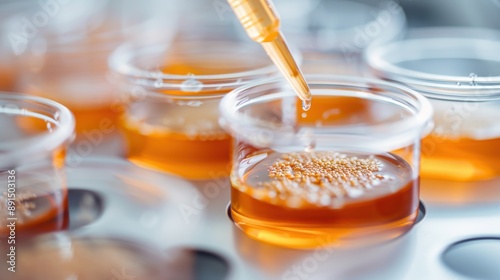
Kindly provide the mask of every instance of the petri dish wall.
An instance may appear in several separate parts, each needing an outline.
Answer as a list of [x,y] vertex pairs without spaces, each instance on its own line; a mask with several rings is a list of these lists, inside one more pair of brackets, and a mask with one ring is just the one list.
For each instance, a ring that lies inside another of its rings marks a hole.
[[15,237],[31,236],[42,233],[66,229],[68,221],[67,189],[65,179],[64,164],[66,149],[73,138],[74,122],[73,116],[68,109],[57,103],[46,99],[15,94],[0,93],[0,125],[5,133],[0,134],[0,178],[2,182],[0,189],[0,216],[3,222],[0,231],[0,239],[6,238],[14,233]]
[[277,70],[265,53],[257,44],[246,44],[234,39],[218,40],[192,39],[194,40],[178,41],[171,45],[163,43],[133,43],[127,44],[116,50],[110,59],[110,67],[115,74],[117,85],[126,98],[127,108],[122,116],[120,124],[128,145],[127,157],[136,164],[177,174],[190,179],[211,179],[227,176],[229,172],[231,137],[220,128],[218,121],[218,106],[221,98],[230,91],[245,84],[277,75]]
[[223,98],[220,106],[221,116],[220,123],[235,139],[233,150],[231,181],[231,215],[235,224],[251,238],[264,242],[286,247],[308,249],[320,246],[355,246],[386,241],[402,235],[412,227],[416,219],[419,195],[420,137],[429,131],[432,107],[424,97],[413,91],[400,86],[381,82],[334,76],[307,76],[313,96],[311,110],[302,112],[300,99],[280,80],[256,83],[234,90]]
[[500,174],[499,163],[500,126],[497,121],[500,116],[500,60],[497,55],[497,51],[500,46],[500,33],[491,30],[459,28],[430,28],[411,30],[407,39],[370,49],[366,52],[366,58],[374,74],[381,78],[405,84],[420,92],[430,99],[435,111],[434,117],[435,127],[431,134],[422,140],[422,165],[421,174],[422,178],[452,182],[486,182],[498,178]]

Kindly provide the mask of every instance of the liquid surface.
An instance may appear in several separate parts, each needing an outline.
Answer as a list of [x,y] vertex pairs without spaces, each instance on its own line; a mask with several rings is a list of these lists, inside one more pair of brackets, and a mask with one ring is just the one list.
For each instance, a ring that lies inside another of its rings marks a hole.
[[62,81],[50,84],[46,83],[41,83],[36,86],[30,86],[25,90],[30,94],[50,99],[60,103],[65,106],[72,112],[75,117],[75,131],[78,133],[88,132],[95,129],[102,131],[102,124],[115,125],[120,113],[123,109],[119,98],[109,92],[117,92],[117,89],[111,89],[110,86],[100,81],[91,81],[97,79],[93,78],[84,83],[85,78],[81,79],[77,79],[74,77],[67,78],[61,77]]
[[500,147],[500,138],[485,140],[478,140],[465,138],[455,139],[447,139],[434,135],[430,135],[422,140],[421,177],[425,178],[458,181],[473,181],[494,179],[500,175],[500,150],[497,148]]
[[[217,178],[229,175],[229,170],[231,137],[218,125],[218,112],[219,98],[199,99],[165,98],[165,100],[144,99],[133,104],[123,116],[120,123],[128,144],[127,157],[136,164],[176,174],[192,179],[208,179]],[[197,75],[213,75],[253,70],[258,66],[265,65],[259,60],[249,63],[247,58],[239,57],[229,63],[228,58],[224,58],[219,61],[203,58],[196,61],[195,57],[203,57],[207,55],[202,53],[187,57],[166,56],[165,64],[161,69],[163,73],[182,75],[187,75],[186,80],[180,90],[158,90],[170,95],[205,95],[224,94],[228,92],[228,88],[214,89],[205,89],[203,84],[197,80]],[[233,62],[244,61],[244,65]]]
[[210,134],[199,134],[189,135],[182,132],[178,132],[161,129],[151,129],[145,133],[144,124],[128,122],[123,124],[124,133],[127,139],[128,147],[128,158],[135,163],[146,167],[174,173],[187,178],[198,179],[202,179],[217,178],[228,174],[230,138],[227,134],[221,132]]
[[[236,172],[232,177],[232,216],[236,224],[249,236],[260,241],[293,248],[311,248],[323,245],[347,245],[355,240],[362,244],[369,235],[372,241],[378,242],[396,237],[407,231],[415,221],[418,204],[418,181],[412,178],[412,171],[410,166],[400,158],[390,154],[380,155],[370,158],[379,162],[380,170],[373,173],[384,178],[362,188],[363,183],[349,181],[348,186],[329,193],[323,192],[321,187],[311,184],[294,188],[299,190],[292,195],[265,187],[266,184],[277,184],[269,175],[269,169],[284,155],[276,152],[259,152],[244,159]],[[370,156],[346,154],[347,157],[355,156],[359,159],[368,160]]]
[[14,91],[15,81],[15,76],[16,76],[13,70],[9,69],[1,68],[1,65],[0,67],[0,91]]
[[[210,58],[205,57],[208,54],[204,53],[196,53],[189,56],[175,56],[175,53],[165,59],[165,65],[160,69],[164,73],[174,75],[216,75],[231,74],[253,70],[269,66],[269,61],[264,57],[249,61],[248,58],[225,53],[222,53]],[[231,59],[231,64],[226,62]],[[229,54],[230,58],[227,57]]]
[[499,123],[498,125],[500,102],[450,102],[433,100],[435,128],[432,133],[422,140],[422,162],[421,173],[423,178],[457,181],[473,181],[494,179],[500,175],[500,129]]
[[128,152],[127,157],[134,163],[152,168],[174,173],[192,179],[204,179],[217,178],[228,175],[229,171],[230,151],[231,138],[218,125],[216,108],[219,102],[209,102],[199,106],[186,106],[150,102],[137,104],[136,110],[131,110],[121,119],[121,125],[128,144]]
[[355,126],[385,124],[397,121],[412,116],[412,113],[407,110],[385,101],[379,100],[369,100],[364,97],[352,96],[315,96],[312,101],[312,106],[306,113],[306,117],[303,117],[300,102],[296,107],[297,114],[293,117],[297,119],[297,123],[301,126],[308,125],[314,125],[318,127],[339,126]]

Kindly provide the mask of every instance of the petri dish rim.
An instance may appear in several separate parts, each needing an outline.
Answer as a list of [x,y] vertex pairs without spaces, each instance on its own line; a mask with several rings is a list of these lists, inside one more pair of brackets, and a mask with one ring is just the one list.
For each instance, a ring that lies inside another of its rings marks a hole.
[[[11,163],[15,163],[19,161],[26,160],[26,156],[51,151],[62,145],[71,142],[74,134],[75,120],[73,115],[68,108],[54,101],[45,98],[13,93],[0,92],[0,102],[11,102],[13,106],[9,109],[4,106],[0,106],[0,114],[29,115],[43,119],[42,115],[36,113],[28,114],[29,110],[24,111],[23,104],[27,104],[31,103],[44,106],[56,111],[59,115],[58,119],[52,118],[52,122],[58,125],[49,133],[45,133],[27,138],[23,139],[7,141],[0,143],[0,145],[17,148],[0,153],[0,161],[2,165]],[[48,121],[52,117],[45,116]]]
[[[447,100],[484,101],[500,99],[500,76],[474,77],[474,85],[469,85],[471,81],[471,76],[443,75],[433,74],[410,69],[396,64],[406,61],[414,61],[420,59],[444,59],[448,58],[486,60],[500,62],[495,50],[500,49],[500,33],[488,29],[440,27],[442,28],[417,28],[410,30],[407,38],[403,40],[368,48],[364,53],[364,57],[371,71],[383,79],[403,83],[421,92],[428,97]],[[477,50],[477,46],[491,51],[487,53],[470,51]],[[449,50],[448,45],[454,45],[453,49]],[[436,51],[441,52],[436,55]]]
[[[360,143],[348,143],[354,147],[360,147],[367,144],[367,138],[363,138],[367,131],[377,131],[377,135],[387,137],[405,136],[398,140],[398,149],[415,141],[415,130],[422,137],[429,133],[433,125],[431,119],[433,110],[429,101],[419,93],[401,85],[372,79],[363,79],[344,76],[312,75],[305,75],[313,92],[312,106],[314,106],[315,91],[318,87],[332,91],[325,96],[345,96],[341,93],[337,95],[335,91],[343,87],[349,87],[353,90],[366,91],[377,97],[382,94],[370,90],[374,88],[382,88],[402,98],[400,102],[386,97],[384,101],[391,102],[394,106],[406,107],[404,98],[410,98],[410,106],[417,106],[411,109],[412,116],[394,121],[390,123],[385,123],[370,125],[343,126],[339,128],[331,127],[316,127],[312,128],[313,137],[317,140],[323,137],[331,141],[340,136],[344,136]],[[234,135],[245,135],[265,131],[268,127],[261,125],[250,124],[245,119],[244,114],[237,112],[245,106],[255,106],[251,104],[258,102],[254,92],[263,92],[267,90],[280,91],[276,94],[265,93],[270,99],[275,100],[285,97],[292,97],[296,94],[285,86],[283,80],[278,78],[256,82],[239,88],[226,95],[221,101],[219,109],[221,116],[219,120],[220,125]],[[292,131],[288,128],[283,129],[279,127],[271,131],[276,139],[298,135],[297,130]],[[380,150],[386,149],[391,150],[396,148],[380,147]],[[376,146],[372,142],[371,146]],[[358,136],[362,138],[354,138]]]
[[[234,89],[247,83],[250,81],[267,78],[273,75],[277,75],[278,70],[270,60],[268,65],[245,71],[241,71],[233,73],[206,75],[186,75],[170,74],[159,71],[151,71],[139,66],[135,65],[134,60],[140,59],[147,55],[168,51],[169,45],[166,46],[160,42],[155,42],[152,44],[132,42],[128,42],[117,48],[110,56],[108,62],[111,71],[130,80],[137,85],[141,86],[154,95],[156,90],[179,90],[183,86],[182,82],[187,80],[193,78],[202,83],[202,90]],[[258,47],[241,42],[228,40],[222,41],[201,41],[194,40],[180,43],[180,47],[183,51],[190,50],[200,51],[206,57],[212,55],[205,49],[200,49],[200,45],[206,48],[217,47],[217,53],[237,55],[246,55],[245,51],[253,50],[262,51]],[[172,94],[162,93],[158,96],[193,96],[200,97],[201,95],[212,96],[221,96],[225,94],[206,94],[186,91],[184,94]],[[297,52],[293,53],[297,56],[299,63],[301,60],[301,55]],[[158,79],[162,82],[160,86],[154,85]],[[262,58],[267,60],[269,58],[263,54]]]

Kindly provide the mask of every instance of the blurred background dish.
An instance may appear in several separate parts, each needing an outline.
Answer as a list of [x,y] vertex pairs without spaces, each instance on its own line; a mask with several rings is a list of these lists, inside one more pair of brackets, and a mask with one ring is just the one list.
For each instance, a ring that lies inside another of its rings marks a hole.
[[[6,223],[0,229],[0,239],[3,244],[12,233],[19,238],[31,236],[47,232],[65,230],[68,226],[68,195],[65,172],[65,158],[69,144],[73,141],[74,125],[74,117],[67,108],[51,100],[30,96],[14,94],[0,93],[0,125],[5,132],[0,135],[0,179],[2,183],[0,191],[0,218]],[[14,226],[7,228],[7,224]]]
[[[259,45],[225,34],[220,34],[219,30],[208,30],[200,36],[193,36],[178,38],[172,43],[161,41],[128,43],[116,50],[110,58],[110,67],[116,78],[115,90],[120,90],[126,98],[126,108],[121,117],[119,124],[127,142],[126,153],[127,158],[137,164],[175,174],[191,179],[212,179],[229,176],[231,137],[221,129],[218,123],[218,108],[220,100],[225,94],[243,85],[278,75],[277,69]],[[214,33],[214,37],[203,38]]]
[[12,45],[12,50],[17,57],[20,69],[16,90],[56,100],[71,109],[76,118],[76,130],[78,134],[95,129],[99,129],[103,122],[114,124],[120,111],[119,94],[107,81],[107,58],[114,48],[126,40],[155,37],[169,38],[174,32],[175,13],[169,1],[149,0],[140,4],[135,1],[87,1],[77,0],[68,2],[48,1],[33,5],[29,9],[13,15],[4,21],[4,28]]

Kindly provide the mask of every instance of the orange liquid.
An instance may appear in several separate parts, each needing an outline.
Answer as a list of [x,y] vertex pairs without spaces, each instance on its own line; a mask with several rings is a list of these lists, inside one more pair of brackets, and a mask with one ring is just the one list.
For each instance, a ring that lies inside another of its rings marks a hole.
[[[11,216],[2,209],[1,215],[3,223],[8,224],[12,221],[16,224],[15,229],[16,237],[29,237],[45,233],[67,229],[69,225],[69,215],[67,195],[66,189],[61,194],[56,196],[54,193],[42,195],[37,195],[23,199],[16,200],[16,212],[17,220],[6,220]],[[0,229],[0,237],[4,238],[9,237],[10,229],[4,225]]]
[[296,118],[299,124],[304,125],[312,125],[316,124],[323,125],[340,125],[344,123],[362,122],[374,117],[373,113],[370,109],[371,104],[369,100],[359,98],[340,96],[336,97],[314,96],[312,100],[312,105],[311,109],[305,112],[303,111],[301,102],[297,99],[296,106],[296,110],[297,114]]
[[[135,121],[135,112],[130,110],[124,114],[120,122],[120,126],[125,136],[128,146],[127,158],[138,165],[173,173],[191,179],[210,179],[229,176],[230,150],[232,138],[218,126],[218,100],[205,101],[200,99],[203,104],[198,107],[194,107],[169,104],[165,102],[164,106],[151,105],[146,102],[133,105],[142,111],[150,111],[139,121]],[[236,64],[228,64],[223,61],[215,62],[213,60],[169,57],[168,64],[161,69],[165,73],[180,75],[213,75],[236,72],[246,70]],[[226,94],[228,89],[214,90],[203,89],[198,92],[185,92],[177,90],[166,90],[162,92],[171,95],[183,95],[196,96]],[[160,119],[182,119],[182,124],[166,124]],[[152,117],[156,114],[161,116]]]
[[464,138],[458,139],[444,139],[431,135],[422,140],[422,156],[421,177],[424,178],[466,182],[493,179],[500,175],[500,138],[485,140],[477,140]]
[[102,106],[104,107],[88,108],[81,108],[69,107],[75,117],[75,130],[77,133],[81,133],[85,131],[89,131],[95,129],[102,129],[102,126],[111,129],[111,126],[115,126],[119,117],[119,108],[110,106]]
[[267,155],[263,153],[251,154],[246,160],[256,157],[265,157],[253,165],[249,164],[245,166],[245,170],[241,170],[242,165],[232,177],[231,213],[234,222],[241,230],[251,238],[264,242],[286,247],[306,249],[322,246],[353,246],[386,241],[397,237],[408,231],[414,223],[418,209],[418,179],[412,179],[411,168],[406,162],[397,157],[390,154],[376,156],[383,164],[380,174],[387,175],[392,179],[374,187],[376,194],[367,192],[356,198],[344,198],[342,205],[333,207],[311,202],[305,199],[291,208],[289,200],[263,195],[257,195],[260,186],[257,182],[265,182],[270,180],[267,174],[267,168],[276,161],[279,154],[267,151]]
[[[75,118],[75,132],[78,134],[82,133],[86,131],[88,132],[92,130],[102,130],[104,126],[107,132],[113,124],[115,127],[120,114],[123,110],[122,105],[118,102],[111,104],[103,104],[92,106],[79,106],[77,102],[73,102],[69,104],[64,100],[59,100],[58,97],[53,95],[55,90],[61,90],[54,87],[54,85],[45,89],[37,87],[29,87],[27,90],[28,93],[38,96],[48,98],[60,103],[68,108],[73,114]],[[68,93],[69,96],[72,93]]]
[[191,179],[200,179],[220,177],[228,174],[228,165],[230,158],[230,150],[231,138],[225,133],[221,133],[210,135],[198,135],[188,136],[188,134],[165,130],[159,130],[146,133],[141,132],[141,125],[128,122],[122,123],[124,133],[128,143],[128,158],[135,163],[142,166],[169,172]]
[[13,72],[13,70],[8,69],[0,68],[0,91],[12,91],[14,90],[15,82],[15,75]]

